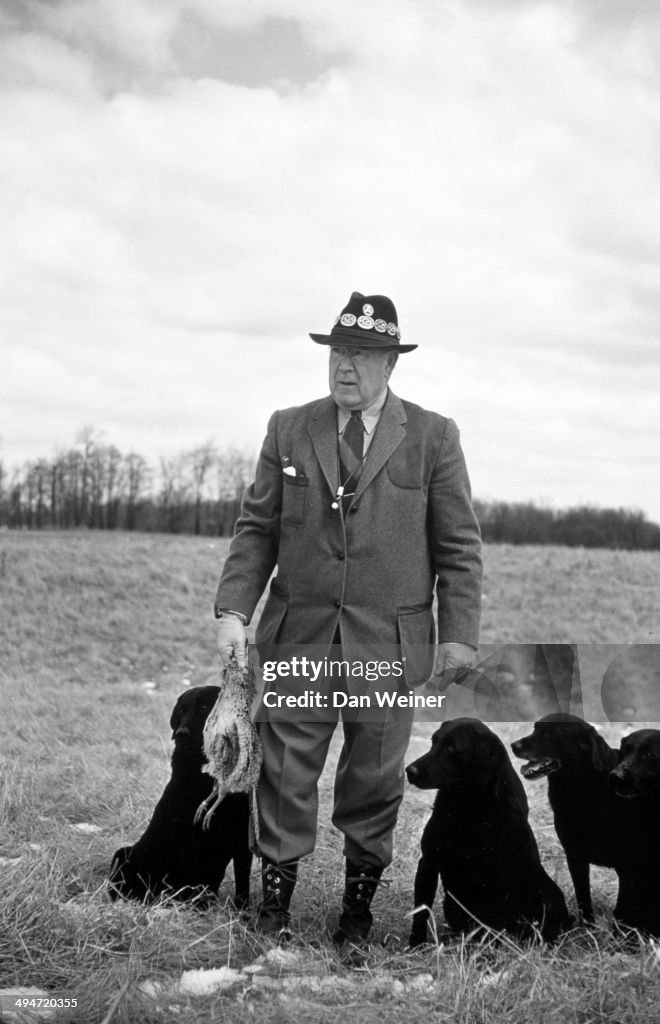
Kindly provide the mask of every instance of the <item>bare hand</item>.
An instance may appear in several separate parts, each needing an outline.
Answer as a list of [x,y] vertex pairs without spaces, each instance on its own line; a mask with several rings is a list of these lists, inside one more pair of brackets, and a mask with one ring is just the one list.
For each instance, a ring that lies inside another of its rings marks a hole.
[[439,689],[443,690],[474,665],[476,658],[476,651],[469,645],[456,642],[444,642],[437,645],[436,659],[434,671],[434,677]]
[[245,668],[247,664],[247,637],[245,627],[242,622],[237,616],[230,613],[224,613],[218,621],[218,627],[217,644],[222,666],[226,667],[233,652],[240,667]]

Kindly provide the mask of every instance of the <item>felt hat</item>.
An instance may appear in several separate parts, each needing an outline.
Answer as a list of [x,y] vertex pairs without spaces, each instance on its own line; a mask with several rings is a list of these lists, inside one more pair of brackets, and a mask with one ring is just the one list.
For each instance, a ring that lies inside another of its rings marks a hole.
[[417,348],[416,344],[401,344],[401,336],[394,304],[388,297],[380,295],[366,296],[358,292],[353,292],[348,303],[337,317],[329,335],[310,333],[311,339],[320,344],[350,348],[376,349],[380,351],[395,351],[401,353],[409,352]]

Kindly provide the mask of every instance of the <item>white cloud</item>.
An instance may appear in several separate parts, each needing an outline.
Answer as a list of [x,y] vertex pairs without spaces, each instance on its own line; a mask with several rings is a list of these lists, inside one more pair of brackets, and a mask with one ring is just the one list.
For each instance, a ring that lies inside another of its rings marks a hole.
[[[152,453],[183,448],[208,437],[258,444],[270,409],[312,397],[325,389],[324,353],[306,339],[308,330],[327,330],[353,288],[393,294],[405,337],[421,347],[399,363],[395,384],[406,397],[457,416],[478,492],[501,498],[552,495],[558,503],[586,498],[643,507],[660,519],[660,497],[650,481],[651,439],[657,432],[658,237],[657,92],[639,22],[622,25],[613,17],[598,32],[579,6],[462,3],[320,5],[282,0],[276,14],[299,25],[299,33],[275,32],[282,74],[258,88],[190,75],[190,63],[178,64],[178,38],[191,18],[218,34],[254,32],[253,78],[272,4],[188,0],[167,4],[94,2],[32,3],[31,17],[4,34],[0,203],[8,229],[0,243],[6,345],[18,355],[0,386],[1,434],[6,458],[41,455],[54,439],[68,444],[81,423],[94,423],[119,445]],[[301,62],[300,39],[325,58],[325,71],[305,83],[292,72],[324,66],[322,58]]]

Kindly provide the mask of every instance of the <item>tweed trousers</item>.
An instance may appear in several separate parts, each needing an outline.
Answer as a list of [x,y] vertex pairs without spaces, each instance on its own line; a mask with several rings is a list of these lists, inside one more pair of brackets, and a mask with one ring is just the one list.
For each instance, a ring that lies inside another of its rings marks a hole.
[[[261,854],[274,863],[282,863],[309,855],[315,848],[319,802],[319,780],[326,762],[333,734],[341,722],[343,742],[335,773],[332,822],[344,836],[344,856],[353,862],[385,868],[392,862],[393,833],[404,790],[404,763],[415,711],[410,707],[374,708],[333,707],[333,694],[338,692],[336,680],[320,680],[314,685],[317,693],[328,696],[328,706],[292,710],[267,708],[263,702],[257,715],[257,726],[263,748],[263,762],[258,793]],[[392,688],[392,681],[376,684],[381,693]],[[339,692],[351,693],[350,685]]]

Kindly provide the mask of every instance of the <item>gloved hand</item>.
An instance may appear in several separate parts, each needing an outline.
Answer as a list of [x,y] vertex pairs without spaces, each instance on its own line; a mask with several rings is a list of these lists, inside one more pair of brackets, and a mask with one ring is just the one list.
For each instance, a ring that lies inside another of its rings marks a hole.
[[233,652],[239,665],[243,668],[247,667],[247,638],[245,626],[238,616],[229,612],[223,612],[221,617],[218,621],[218,627],[217,644],[221,663],[224,669],[227,665]]
[[438,644],[434,671],[435,680],[440,690],[444,690],[459,676],[474,666],[476,658],[476,652],[472,647],[466,644],[455,642],[444,642]]

